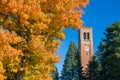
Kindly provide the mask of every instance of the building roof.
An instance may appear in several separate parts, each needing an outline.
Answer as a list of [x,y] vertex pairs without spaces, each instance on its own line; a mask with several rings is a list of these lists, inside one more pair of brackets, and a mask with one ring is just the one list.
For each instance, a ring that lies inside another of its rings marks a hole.
[[84,27],[80,27],[83,28],[92,28],[88,26],[82,26]]

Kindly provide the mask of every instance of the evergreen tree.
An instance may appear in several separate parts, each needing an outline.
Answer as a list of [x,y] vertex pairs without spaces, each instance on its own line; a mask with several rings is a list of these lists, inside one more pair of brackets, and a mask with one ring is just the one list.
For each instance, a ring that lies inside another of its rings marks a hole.
[[103,78],[100,80],[120,80],[120,21],[116,22],[116,23],[111,25],[106,29],[105,33],[104,33],[106,37],[105,38],[104,40],[103,38],[103,45],[102,56],[101,60],[102,72],[101,78]]
[[87,72],[85,76],[86,79],[84,80],[99,80],[99,76],[100,78],[99,73],[100,73],[99,69],[99,65],[96,59],[96,56],[93,56],[92,60],[89,62],[88,67],[86,71]]
[[91,60],[88,65],[88,69],[87,67],[86,72],[87,72],[85,76],[83,77],[87,78],[82,80],[100,80],[101,76],[100,78],[101,74],[102,67],[101,69],[101,63],[103,51],[103,42],[101,41],[98,47],[98,50]]
[[59,75],[58,70],[56,66],[54,66],[55,68],[55,70],[51,72],[52,80],[59,80]]
[[98,47],[98,51],[96,53],[96,58],[97,62],[101,65],[102,58],[104,47],[103,41],[101,41]]
[[96,59],[97,63],[98,63],[98,67],[97,68],[99,73],[98,77],[99,75],[99,80],[101,79],[101,74],[102,70],[101,63],[103,54],[104,46],[103,41],[101,41],[98,47],[98,51],[96,53],[96,57],[95,55]]
[[93,57],[91,61],[89,62],[87,70],[86,69],[87,73],[86,76],[87,80],[100,80],[101,76],[100,78],[102,69],[101,67],[101,63],[103,52],[103,42],[101,41],[98,47],[98,51],[96,53]]
[[78,65],[77,63],[78,67],[77,65],[78,70],[77,68],[78,72],[77,70],[78,74],[78,80],[85,80],[85,78],[86,78],[84,74],[87,72],[85,71],[83,71],[83,66],[81,64],[80,54],[79,56],[80,52],[78,52],[77,55],[78,55],[76,59],[78,59]]
[[71,42],[69,46],[69,49],[66,55],[66,56],[63,67],[62,74],[61,78],[63,78],[60,80],[79,80],[79,68],[80,70],[79,61],[79,54],[77,50],[77,48],[74,42]]

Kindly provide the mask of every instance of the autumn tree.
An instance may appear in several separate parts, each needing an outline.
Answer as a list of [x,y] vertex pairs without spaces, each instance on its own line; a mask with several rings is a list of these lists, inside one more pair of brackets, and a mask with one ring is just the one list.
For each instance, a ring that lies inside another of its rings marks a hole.
[[12,44],[17,44],[17,43],[22,41],[22,38],[18,37],[17,36],[14,32],[10,32],[4,31],[0,28],[0,72],[1,76],[0,74],[0,79],[4,79],[3,80],[7,78],[8,77],[12,77],[12,73],[16,73],[18,70],[20,66],[19,64],[20,64],[21,57],[25,56],[24,55],[21,50],[18,50],[14,48],[11,46],[9,45]]
[[64,39],[65,35],[62,30],[71,26],[74,28],[80,28],[82,25],[82,21],[80,20],[82,12],[82,8],[85,7],[88,2],[88,0],[41,0],[0,0],[0,31],[0,50],[0,63],[1,61],[0,67],[1,65],[0,72],[0,77],[2,76],[1,80],[2,79],[6,79],[19,80],[23,79],[24,80],[48,80],[52,79],[50,74],[52,70],[54,70],[53,64],[59,61],[59,60],[58,56],[53,55],[57,50],[58,46],[59,48],[60,41]]

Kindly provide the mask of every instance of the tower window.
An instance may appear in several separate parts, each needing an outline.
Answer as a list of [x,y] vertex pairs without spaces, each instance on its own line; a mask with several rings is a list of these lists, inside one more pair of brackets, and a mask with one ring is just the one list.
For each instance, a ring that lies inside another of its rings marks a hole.
[[85,31],[83,35],[84,40],[85,40],[87,35],[86,35]]
[[90,38],[90,36],[88,32],[87,34],[87,40],[91,39]]

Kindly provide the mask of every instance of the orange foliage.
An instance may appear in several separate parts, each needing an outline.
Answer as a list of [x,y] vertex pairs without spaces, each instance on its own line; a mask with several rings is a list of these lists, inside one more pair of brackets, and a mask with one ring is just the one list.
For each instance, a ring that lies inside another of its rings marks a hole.
[[81,28],[82,24],[82,21],[80,20],[82,13],[82,8],[85,7],[89,0],[0,0],[0,26],[2,27],[0,30],[0,61],[2,62],[4,71],[0,75],[4,76],[8,79],[14,79],[16,80],[21,77],[25,80],[51,80],[51,77],[50,72],[55,69],[54,68],[53,64],[59,61],[59,56],[55,56],[54,52],[55,54],[57,51],[58,46],[59,48],[60,41],[64,39],[65,35],[63,31],[61,31],[65,28],[71,27],[71,25],[73,29],[76,28]]
[[[19,57],[21,56],[25,56],[24,55],[21,50],[18,50],[14,48],[11,46],[9,45],[12,44],[17,44],[17,43],[22,41],[22,38],[18,37],[17,36],[15,33],[16,32],[11,32],[5,31],[7,32],[3,31],[0,27],[0,73],[5,73],[5,71],[9,72],[13,72],[14,73],[15,71],[16,73],[19,68],[17,67],[19,67],[20,59]],[[9,71],[5,69],[7,68],[5,67],[9,67]],[[0,79],[2,80],[1,76]],[[2,67],[1,65],[2,63]],[[8,77],[7,75],[6,77]]]

